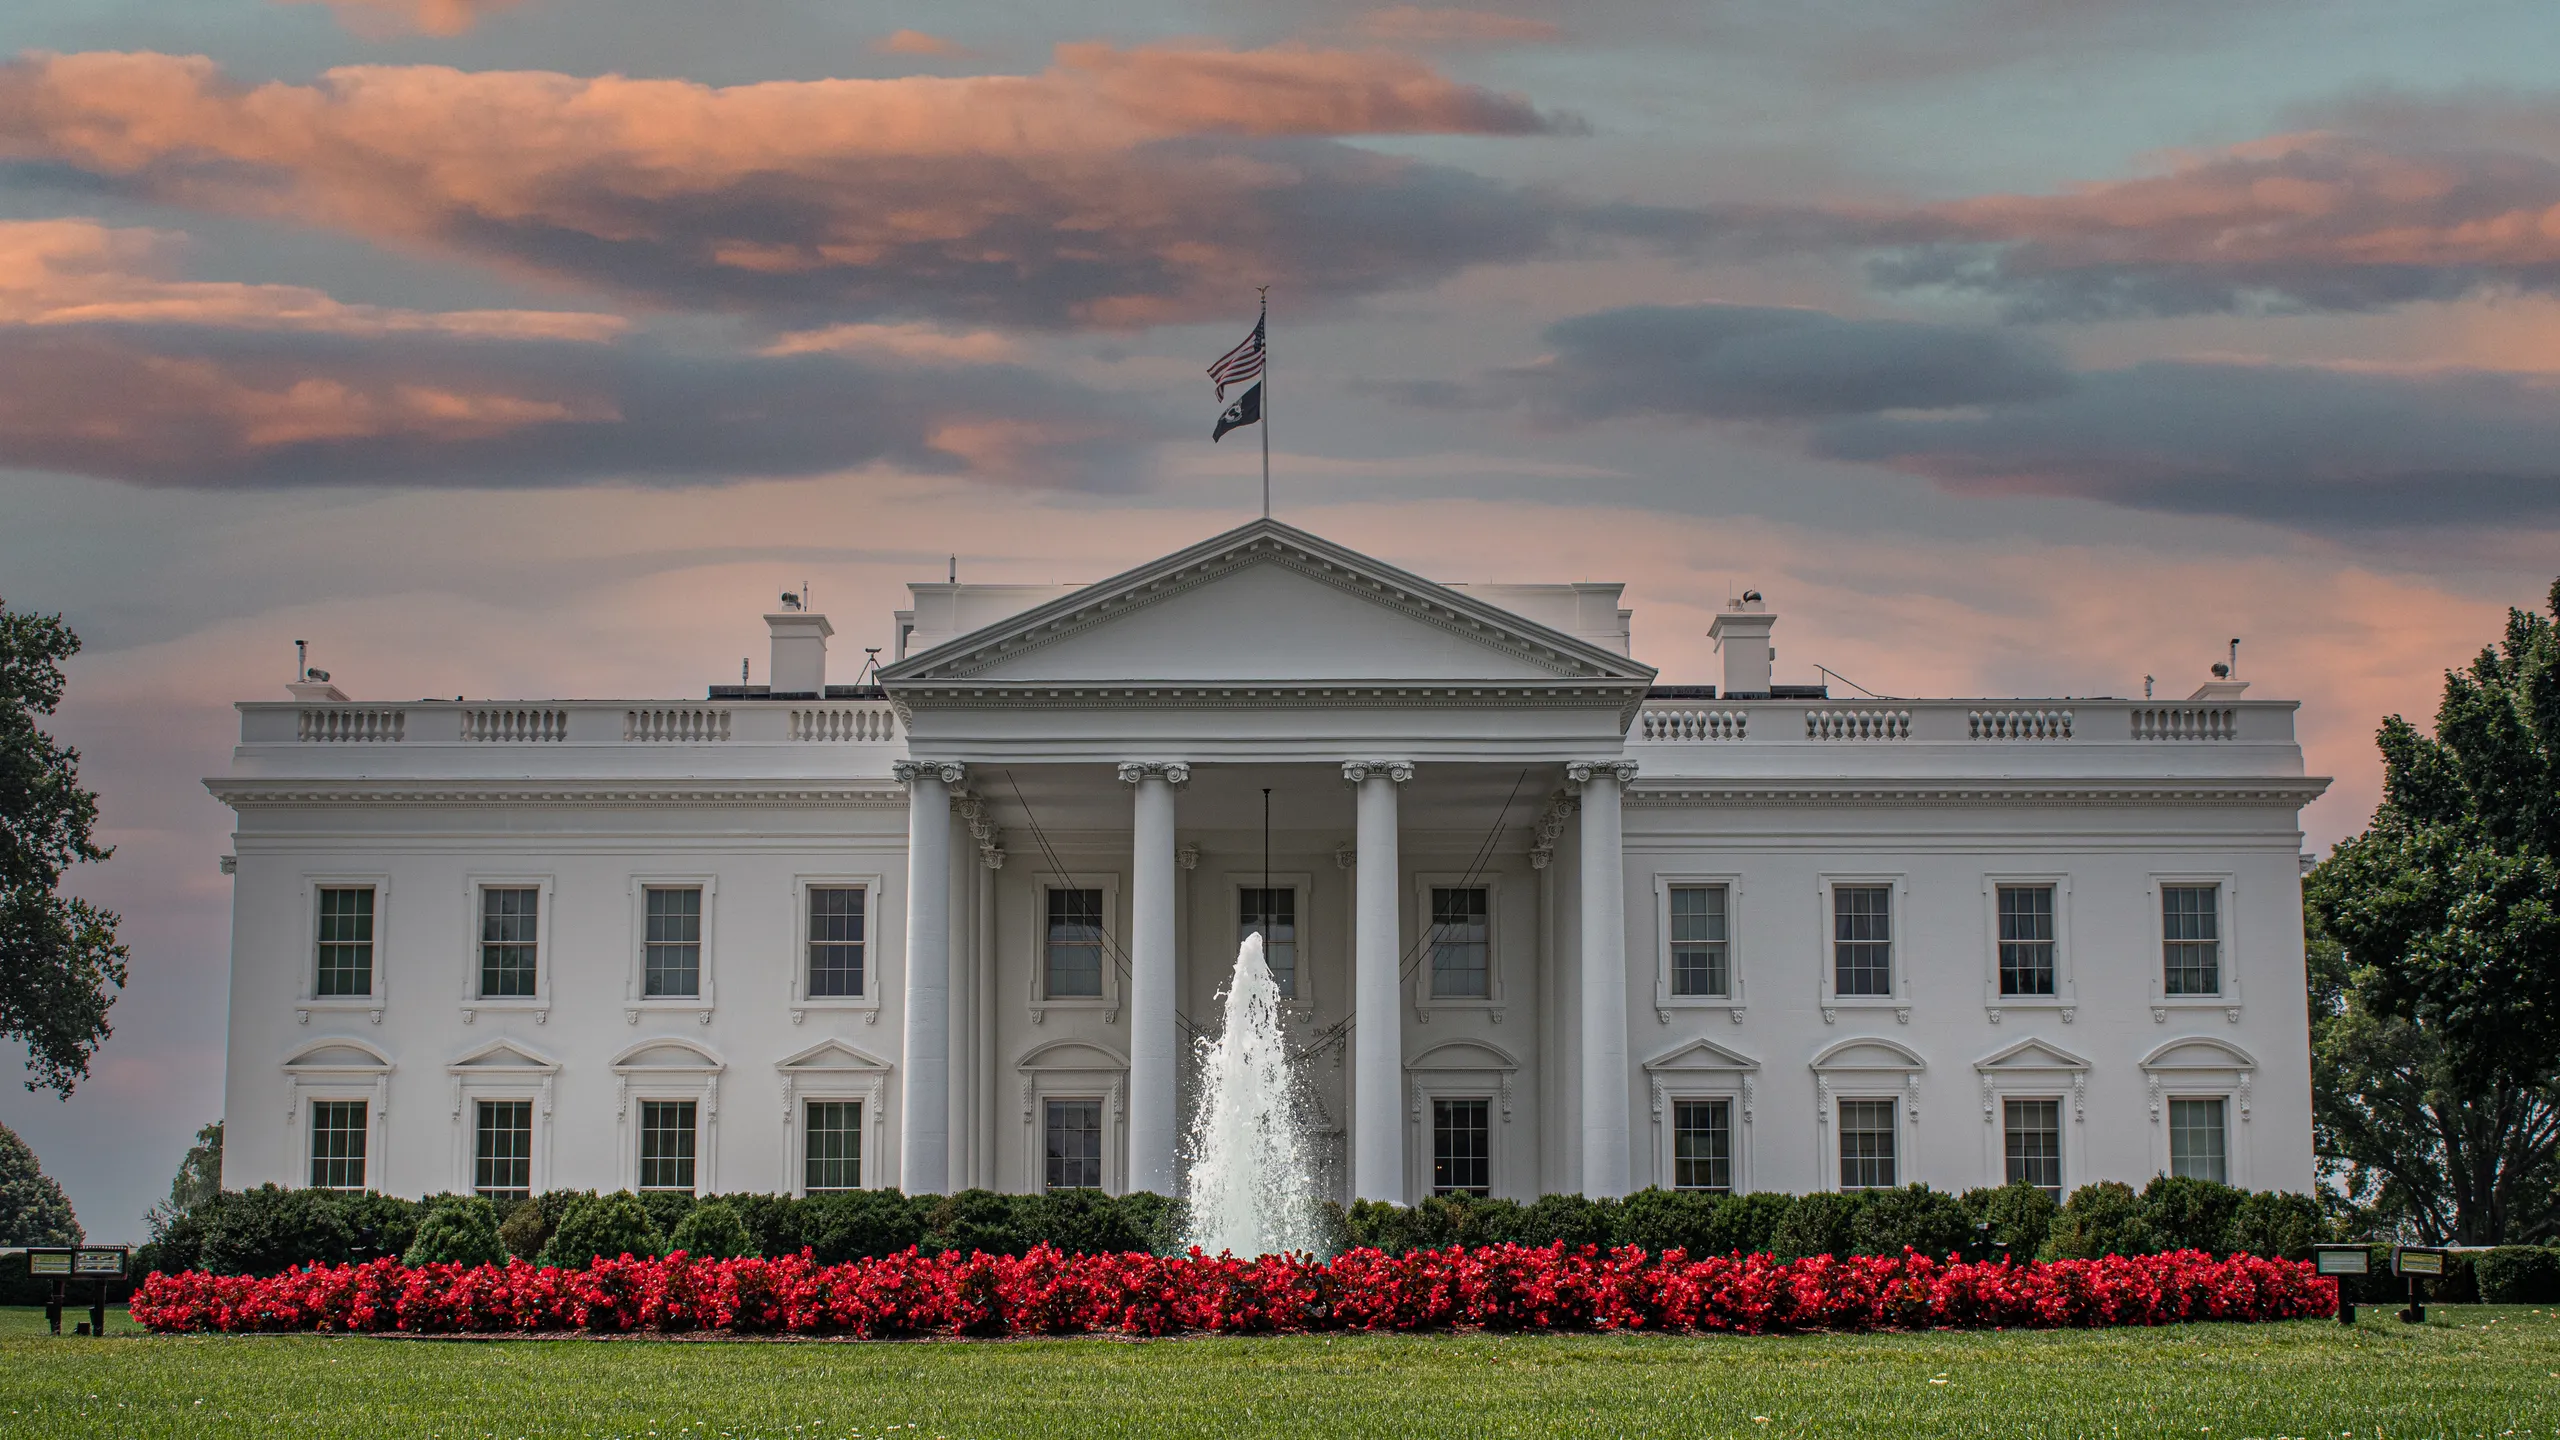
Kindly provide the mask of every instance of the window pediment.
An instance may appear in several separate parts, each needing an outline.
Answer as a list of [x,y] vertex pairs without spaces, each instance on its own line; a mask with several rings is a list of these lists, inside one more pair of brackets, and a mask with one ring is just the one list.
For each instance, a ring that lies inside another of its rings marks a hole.
[[296,1074],[317,1072],[377,1074],[394,1069],[394,1063],[388,1055],[366,1042],[350,1038],[319,1040],[298,1052],[281,1067],[287,1072]]
[[1487,1042],[1475,1041],[1450,1041],[1431,1047],[1409,1060],[1406,1068],[1410,1071],[1433,1071],[1512,1072],[1519,1068],[1518,1061],[1507,1052]]
[[1055,1070],[1102,1071],[1126,1070],[1128,1063],[1126,1057],[1107,1047],[1082,1041],[1064,1040],[1041,1045],[1023,1055],[1016,1068],[1025,1072]]
[[2091,1067],[2090,1062],[2070,1052],[2043,1040],[2031,1038],[2011,1045],[1976,1061],[1975,1068],[1985,1074],[2013,1071],[2088,1071]]
[[777,1062],[776,1068],[788,1074],[855,1072],[885,1072],[892,1067],[886,1062],[840,1040],[829,1039]]
[[1644,1063],[1643,1067],[1647,1072],[1659,1074],[1710,1072],[1754,1072],[1759,1068],[1758,1061],[1704,1039],[1695,1039]]
[[511,1071],[548,1074],[556,1073],[560,1067],[558,1063],[511,1040],[500,1039],[475,1048],[449,1063],[447,1069],[454,1074],[477,1074]]
[[1925,1070],[1928,1064],[1918,1053],[1896,1042],[1877,1037],[1862,1037],[1841,1041],[1818,1053],[1811,1062],[1811,1068],[1818,1072],[1913,1072]]
[[613,1060],[611,1067],[617,1074],[684,1072],[716,1072],[725,1068],[724,1062],[708,1048],[691,1041],[673,1038],[660,1038],[641,1042],[628,1048]]
[[2151,1052],[2139,1062],[2142,1069],[2152,1072],[2253,1070],[2259,1066],[2247,1052],[2228,1042],[2203,1035],[2171,1040]]

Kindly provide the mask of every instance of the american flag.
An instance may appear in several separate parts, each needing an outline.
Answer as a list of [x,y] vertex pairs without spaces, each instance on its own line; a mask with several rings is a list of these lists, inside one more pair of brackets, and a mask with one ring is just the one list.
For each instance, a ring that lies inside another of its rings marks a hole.
[[1227,386],[1258,376],[1263,372],[1265,360],[1265,320],[1258,319],[1254,329],[1245,340],[1208,368],[1208,374],[1216,385],[1218,399],[1223,400]]

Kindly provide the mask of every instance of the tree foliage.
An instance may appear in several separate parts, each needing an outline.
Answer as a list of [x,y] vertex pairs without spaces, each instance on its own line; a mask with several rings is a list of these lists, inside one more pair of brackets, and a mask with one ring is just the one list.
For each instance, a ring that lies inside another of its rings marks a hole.
[[111,1032],[106,1013],[126,978],[126,948],[116,941],[116,914],[58,892],[63,871],[75,863],[103,861],[112,853],[93,839],[97,796],[78,785],[78,751],[55,743],[36,723],[56,710],[65,686],[61,663],[79,650],[79,640],[59,617],[15,612],[0,604],[0,1034],[26,1044],[29,1089],[50,1088],[66,1096],[87,1073],[89,1058]]
[[[2395,714],[2377,735],[2385,766],[2384,800],[2366,832],[2344,843],[2307,878],[2316,1134],[2324,1170],[2358,1203],[2425,1240],[2488,1244],[2555,1233],[2560,1215],[2560,1047],[2551,1039],[2560,1023],[2560,628],[2544,616],[2511,610],[2503,639],[2447,678],[2432,737]],[[2549,598],[2560,616],[2560,581]]]
[[79,1243],[84,1237],[70,1202],[58,1183],[43,1173],[31,1147],[6,1125],[0,1125],[0,1245],[66,1245]]
[[154,1239],[165,1236],[172,1226],[198,1214],[221,1194],[221,1169],[224,1124],[219,1119],[199,1128],[172,1181],[168,1196],[149,1210],[145,1216]]

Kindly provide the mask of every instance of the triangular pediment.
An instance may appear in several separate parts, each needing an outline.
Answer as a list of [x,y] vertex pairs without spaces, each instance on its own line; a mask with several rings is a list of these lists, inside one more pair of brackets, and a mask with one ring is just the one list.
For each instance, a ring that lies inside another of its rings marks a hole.
[[2089,1061],[2041,1039],[2030,1038],[2013,1044],[1975,1062],[1976,1069],[1985,1072],[2052,1070],[2085,1071],[2091,1067]]
[[513,1070],[555,1072],[560,1068],[557,1063],[511,1040],[499,1039],[473,1049],[449,1064],[447,1068],[455,1073],[470,1073]]
[[840,1040],[831,1038],[778,1062],[776,1068],[791,1073],[859,1071],[887,1071],[888,1063]]
[[1644,1063],[1647,1072],[1755,1071],[1759,1064],[1753,1059],[1704,1039],[1692,1040]]
[[1655,673],[1632,659],[1277,522],[1262,520],[901,660],[881,673],[891,691],[914,685],[1264,684],[1647,684]]

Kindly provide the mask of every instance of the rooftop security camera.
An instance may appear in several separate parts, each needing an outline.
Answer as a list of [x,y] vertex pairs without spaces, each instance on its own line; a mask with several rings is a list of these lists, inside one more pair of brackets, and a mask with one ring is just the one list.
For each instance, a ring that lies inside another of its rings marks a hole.
[[1762,601],[1763,597],[1761,593],[1756,590],[1744,590],[1742,600],[1746,603],[1757,603]]
[[2230,666],[2221,662],[2216,662],[2211,667],[2211,672],[2216,679],[2227,679],[2230,673]]
[[783,592],[780,597],[780,602],[785,609],[798,612],[802,607],[802,601],[799,594],[791,592]]
[[309,680],[316,682],[325,683],[329,681],[331,677],[328,671],[314,667],[306,670],[306,675]]

